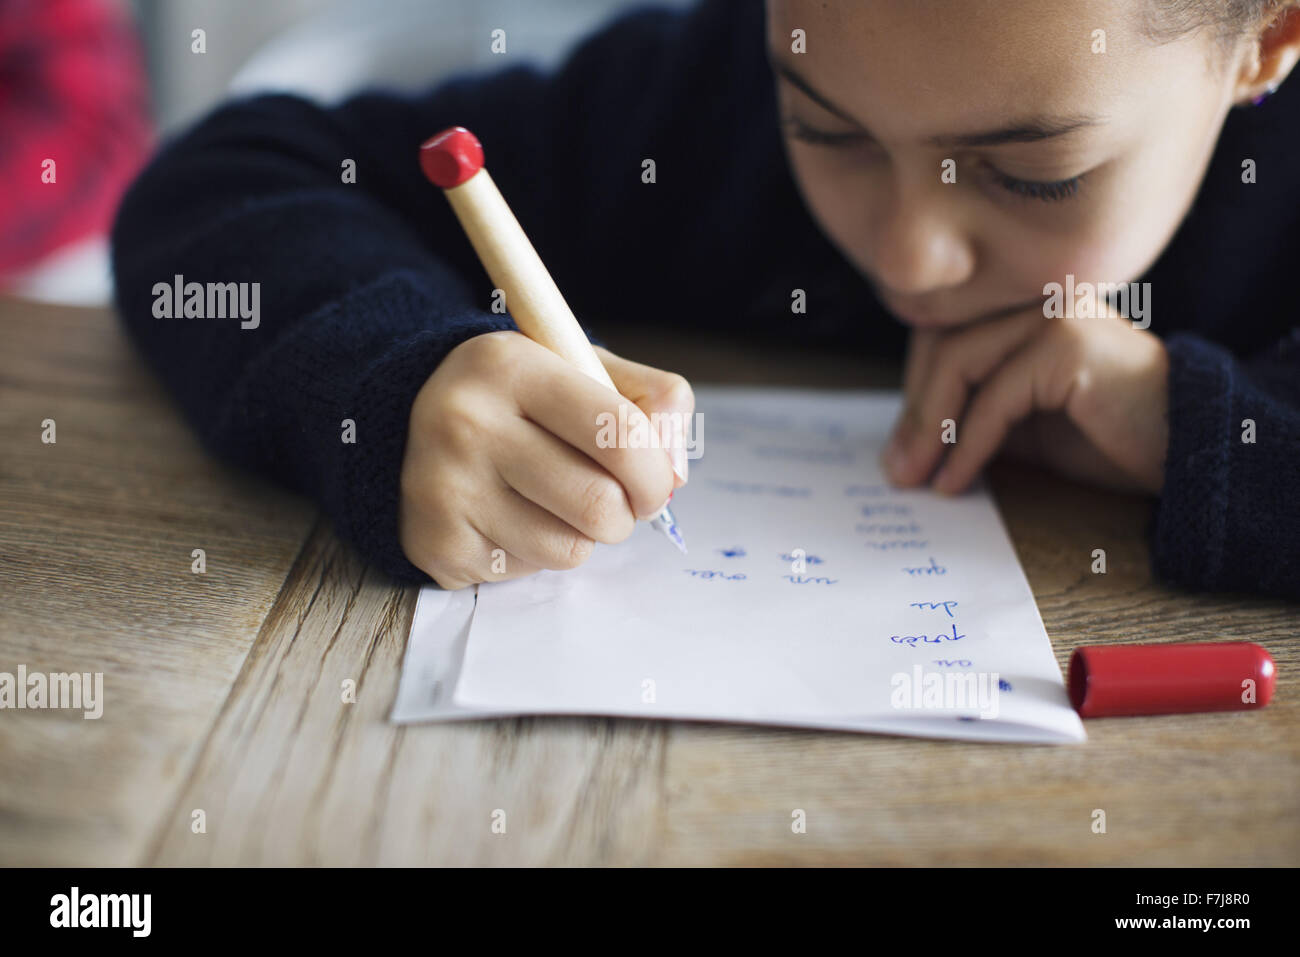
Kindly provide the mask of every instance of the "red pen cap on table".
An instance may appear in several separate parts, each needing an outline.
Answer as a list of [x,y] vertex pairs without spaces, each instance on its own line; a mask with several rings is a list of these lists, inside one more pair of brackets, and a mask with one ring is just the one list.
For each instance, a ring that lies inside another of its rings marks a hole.
[[1276,679],[1273,659],[1263,647],[1249,642],[1087,646],[1076,649],[1070,658],[1068,687],[1071,703],[1082,718],[1254,709],[1264,707],[1272,697]]

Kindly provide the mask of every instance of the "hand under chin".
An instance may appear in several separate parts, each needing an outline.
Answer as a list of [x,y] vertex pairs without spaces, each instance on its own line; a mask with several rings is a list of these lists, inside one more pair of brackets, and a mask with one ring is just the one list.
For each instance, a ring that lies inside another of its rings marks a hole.
[[1068,478],[1122,492],[1155,495],[1161,491],[1158,484],[1153,487],[1153,476],[1140,477],[1129,471],[1100,448],[1063,412],[1035,413],[1011,429],[1000,453],[1008,459],[1042,466]]

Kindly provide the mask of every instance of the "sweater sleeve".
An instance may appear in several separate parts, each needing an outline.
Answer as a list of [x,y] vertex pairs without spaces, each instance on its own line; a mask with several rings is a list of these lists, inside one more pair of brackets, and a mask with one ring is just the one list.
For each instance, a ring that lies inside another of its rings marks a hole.
[[[700,172],[694,155],[724,152],[729,132],[723,104],[737,102],[741,90],[714,90],[713,106],[679,110],[691,83],[740,85],[726,51],[760,42],[748,31],[735,38],[726,0],[710,0],[687,14],[645,9],[621,17],[582,44],[553,75],[520,65],[484,77],[460,76],[417,98],[370,91],[329,109],[288,95],[265,95],[224,105],[161,151],[132,186],[119,210],[112,237],[116,306],[129,334],[211,452],[313,497],[362,557],[400,581],[429,582],[401,553],[398,534],[398,488],[410,408],[416,393],[447,352],[473,335],[514,327],[508,316],[491,313],[491,285],[442,193],[422,178],[417,161],[419,143],[447,126],[466,125],[482,140],[491,173],[581,321],[601,312],[647,320],[672,305],[674,283],[696,262],[703,238],[682,237],[668,210],[690,209],[693,196],[707,196],[726,171]],[[156,283],[257,283],[261,311],[256,324],[227,319],[155,317]],[[653,195],[641,190],[644,157],[656,158],[666,187]],[[679,252],[646,269],[644,249]],[[721,202],[734,202],[734,191],[763,184],[741,180]],[[344,442],[344,419],[354,422],[355,442]],[[343,175],[355,163],[355,183]]]
[[1300,328],[1266,353],[1248,360],[1238,359],[1222,347],[1192,333],[1175,334],[1166,342],[1170,360],[1170,437],[1164,488],[1155,516],[1152,558],[1157,575],[1174,583],[1199,589],[1236,590],[1300,599],[1300,511],[1295,500],[1300,479]]
[[[398,144],[365,139],[366,120],[354,103],[332,115],[300,99],[277,96],[226,105],[161,152],[132,187],[118,212],[112,239],[116,305],[127,330],[210,451],[228,461],[261,473],[313,498],[363,556],[400,580],[423,580],[397,545],[397,488],[410,405],[423,382],[452,347],[477,333],[510,327],[506,317],[487,312],[477,304],[466,275],[450,257],[424,245],[378,190],[360,184],[383,175],[377,152]],[[243,283],[256,291],[257,315],[249,320],[155,315],[155,283],[179,284]],[[341,168],[347,158],[357,162],[357,185],[342,183]],[[454,223],[436,223],[449,245]],[[346,418],[354,424],[353,442],[344,442]]]

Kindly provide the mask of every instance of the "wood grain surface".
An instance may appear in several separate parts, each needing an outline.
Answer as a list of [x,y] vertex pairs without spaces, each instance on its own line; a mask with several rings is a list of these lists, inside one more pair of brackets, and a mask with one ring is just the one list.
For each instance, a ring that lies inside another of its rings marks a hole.
[[[104,672],[104,716],[95,722],[68,711],[0,710],[0,864],[521,864],[694,865],[927,864],[1292,865],[1300,861],[1300,751],[1295,675],[1300,605],[1244,596],[1187,594],[1152,583],[1144,537],[1151,506],[1006,463],[992,469],[993,488],[1063,669],[1073,648],[1083,643],[1248,639],[1268,646],[1280,668],[1276,701],[1261,712],[1088,721],[1089,742],[1078,746],[979,744],[695,723],[582,718],[530,718],[421,726],[388,724],[415,597],[363,566],[306,502],[218,464],[201,449],[106,312],[0,302],[0,670]],[[606,337],[616,351],[708,381],[855,387],[897,384],[894,372],[852,357],[782,352],[694,336],[666,341],[647,331]],[[1108,574],[1090,573],[1093,548],[1107,549]],[[192,574],[190,551],[206,548],[208,573]],[[44,418],[57,420],[57,444],[39,441]],[[1106,811],[1107,833],[1092,832],[1094,810]],[[807,833],[791,832],[796,808],[807,815]]]

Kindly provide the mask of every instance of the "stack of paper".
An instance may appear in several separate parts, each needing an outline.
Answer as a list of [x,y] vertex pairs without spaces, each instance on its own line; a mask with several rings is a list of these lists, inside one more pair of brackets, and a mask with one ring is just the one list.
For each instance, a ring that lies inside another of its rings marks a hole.
[[646,524],[617,546],[600,546],[580,569],[491,584],[456,593],[428,587],[421,592],[392,720],[425,721],[522,714],[592,714],[754,723],[968,739],[1053,742],[1084,739],[1028,586],[991,499],[982,487],[956,498],[890,488],[877,461],[900,405],[896,394],[707,388],[697,391],[699,457],[691,462],[690,483],[675,495],[672,506],[691,552],[684,556]]

